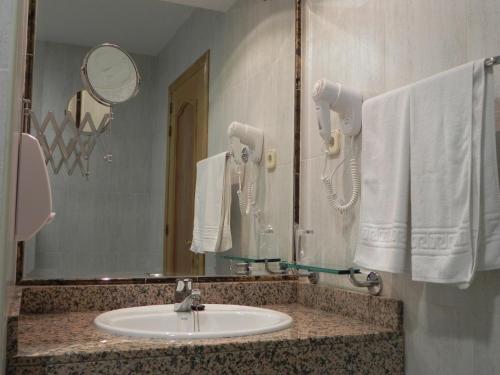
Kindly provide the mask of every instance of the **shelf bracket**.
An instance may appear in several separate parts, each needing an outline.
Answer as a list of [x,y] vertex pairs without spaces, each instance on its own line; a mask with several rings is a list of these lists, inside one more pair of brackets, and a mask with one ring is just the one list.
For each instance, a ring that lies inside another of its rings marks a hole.
[[309,272],[307,275],[308,279],[311,284],[318,284],[319,280],[319,273],[315,272]]
[[251,270],[250,263],[248,262],[235,262],[231,260],[230,263],[230,270],[234,272],[236,275],[245,276],[250,276],[251,274]]
[[[280,262],[280,268],[278,271],[274,270],[272,270],[270,266],[270,261],[269,263],[268,259],[265,259],[265,271],[272,275],[282,275],[286,273],[287,273],[287,271],[286,267],[282,267]],[[273,263],[275,263],[274,261]]]
[[383,288],[382,278],[379,273],[373,271],[368,273],[367,278],[366,276],[366,281],[361,281],[355,278],[355,270],[351,267],[349,275],[349,279],[352,285],[356,287],[363,287],[367,288],[370,294],[376,296],[380,294]]

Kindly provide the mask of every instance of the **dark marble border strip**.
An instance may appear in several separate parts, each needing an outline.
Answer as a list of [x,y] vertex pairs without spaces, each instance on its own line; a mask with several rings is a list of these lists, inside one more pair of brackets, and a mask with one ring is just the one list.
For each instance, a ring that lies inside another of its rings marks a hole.
[[[106,311],[121,308],[157,304],[166,304],[173,303],[174,289],[174,283],[164,284],[152,284],[98,285],[76,286],[35,286],[22,288],[21,314],[34,314],[93,311]],[[297,292],[297,281],[259,281],[257,282],[195,282],[194,287],[201,289],[203,301],[207,303],[223,303],[248,305],[287,304],[296,302]]]
[[[296,0],[295,5],[295,56],[294,89],[294,144],[293,167],[293,220],[294,224],[299,225],[300,215],[300,191],[301,137],[301,111],[302,75],[302,0]],[[296,255],[294,251],[293,260],[295,260]]]
[[303,282],[297,282],[297,302],[306,306],[337,314],[354,318],[367,323],[399,331],[403,331],[403,303],[398,300],[386,297],[374,296],[364,293],[341,289],[326,285],[315,285]]

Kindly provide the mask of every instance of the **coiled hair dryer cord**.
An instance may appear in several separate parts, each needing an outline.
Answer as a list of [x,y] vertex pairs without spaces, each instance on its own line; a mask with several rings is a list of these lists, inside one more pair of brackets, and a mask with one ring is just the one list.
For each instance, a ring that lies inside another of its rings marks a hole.
[[361,191],[360,169],[358,163],[354,157],[351,157],[349,162],[351,171],[352,193],[348,202],[346,203],[339,201],[332,182],[333,178],[339,169],[351,155],[353,153],[354,145],[354,137],[351,137],[351,149],[344,159],[337,165],[329,176],[324,175],[327,165],[328,155],[325,153],[324,165],[321,179],[324,183],[327,191],[327,199],[331,207],[343,214],[356,204],[359,199]]

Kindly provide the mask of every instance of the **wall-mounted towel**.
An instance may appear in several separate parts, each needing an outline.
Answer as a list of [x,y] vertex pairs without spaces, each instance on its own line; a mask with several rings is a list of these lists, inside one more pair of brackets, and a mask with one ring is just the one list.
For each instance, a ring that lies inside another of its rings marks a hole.
[[500,208],[495,136],[493,76],[491,67],[485,69],[484,60],[478,60],[430,77],[413,85],[411,99],[411,151],[410,155],[411,185],[412,253],[412,279],[440,283],[457,283],[461,287],[467,287],[473,278],[475,270],[500,268]]
[[409,248],[408,240],[409,190],[410,177],[409,146],[410,94],[408,86],[365,101],[362,108],[363,129],[361,162],[362,167],[361,210],[360,234],[355,258],[355,262],[362,267],[384,271],[400,273],[404,272],[407,265]]
[[500,199],[495,137],[493,77],[492,68],[484,68],[484,60],[478,60],[433,76],[414,84],[366,101],[363,108],[362,192],[360,238],[354,262],[364,267],[392,272],[404,272],[410,262],[410,252],[406,250],[411,246],[411,273],[414,280],[430,282],[456,284],[460,287],[468,287],[476,270],[500,269]]
[[193,233],[193,239],[191,247],[191,251],[199,253],[222,252],[228,250],[232,247],[232,242],[230,226],[231,192],[231,179],[230,168],[226,157],[227,153],[225,152],[197,162],[197,173],[195,197],[195,209]]

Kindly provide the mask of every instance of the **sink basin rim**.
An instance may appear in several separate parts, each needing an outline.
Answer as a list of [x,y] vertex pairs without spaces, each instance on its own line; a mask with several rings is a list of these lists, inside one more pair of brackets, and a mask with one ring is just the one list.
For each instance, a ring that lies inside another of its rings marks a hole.
[[174,306],[172,303],[167,305],[153,305],[124,308],[105,312],[101,314],[94,319],[95,326],[104,331],[115,335],[146,338],[158,338],[175,340],[180,339],[226,338],[231,337],[240,337],[275,332],[288,328],[292,325],[293,320],[289,315],[282,312],[266,308],[241,305],[213,304],[205,304],[206,310],[200,313],[214,314],[222,312],[235,312],[237,315],[246,313],[253,316],[261,315],[265,317],[274,319],[279,318],[279,321],[269,325],[257,328],[231,330],[191,332],[179,331],[169,330],[171,331],[154,331],[122,327],[112,324],[111,319],[129,318],[135,316],[143,315],[164,314],[171,317],[189,313],[177,313],[173,311]]

